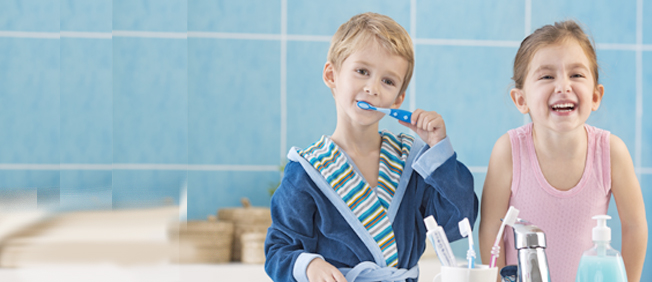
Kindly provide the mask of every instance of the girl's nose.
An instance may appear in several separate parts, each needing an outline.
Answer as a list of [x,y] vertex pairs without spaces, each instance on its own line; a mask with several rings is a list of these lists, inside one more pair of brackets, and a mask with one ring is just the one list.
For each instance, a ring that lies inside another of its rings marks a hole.
[[570,82],[571,81],[566,80],[562,80],[561,82],[557,84],[555,92],[559,94],[566,93],[566,94],[571,93],[572,89]]

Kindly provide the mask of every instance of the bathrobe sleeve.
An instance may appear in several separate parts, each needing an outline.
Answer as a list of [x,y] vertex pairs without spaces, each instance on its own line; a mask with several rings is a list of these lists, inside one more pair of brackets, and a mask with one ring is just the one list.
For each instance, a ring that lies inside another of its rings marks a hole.
[[466,166],[457,160],[448,136],[433,147],[425,146],[419,151],[416,159],[412,166],[419,175],[416,179],[418,187],[425,187],[420,209],[423,216],[433,215],[439,225],[443,227],[450,242],[462,238],[457,223],[467,216],[472,227],[477,219],[479,202],[477,196],[474,191],[473,176]]
[[314,222],[316,211],[316,205],[312,196],[303,189],[296,187],[297,174],[305,173],[301,165],[295,162],[291,162],[286,165],[285,175],[279,187],[272,197],[271,210],[273,222],[267,233],[265,244],[265,269],[268,275],[275,281],[308,281],[305,270],[310,262],[317,257],[324,258],[317,254],[312,254],[305,250],[316,250],[317,239]]

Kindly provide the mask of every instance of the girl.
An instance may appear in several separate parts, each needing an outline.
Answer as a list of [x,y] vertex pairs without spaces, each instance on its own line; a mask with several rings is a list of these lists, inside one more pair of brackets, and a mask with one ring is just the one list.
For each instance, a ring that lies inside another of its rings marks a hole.
[[[480,234],[480,249],[483,262],[491,261],[491,249],[503,217],[510,205],[520,210],[519,217],[532,222],[546,232],[548,261],[551,281],[574,281],[578,265],[584,251],[592,247],[591,233],[595,223],[591,216],[607,213],[610,196],[614,195],[622,225],[622,253],[629,281],[639,281],[644,261],[647,242],[647,224],[642,194],[627,147],[622,140],[606,131],[586,124],[589,114],[598,109],[604,93],[604,86],[598,83],[598,68],[596,54],[591,41],[578,24],[571,20],[542,27],[523,40],[515,58],[513,70],[515,87],[509,93],[520,113],[531,115],[531,123],[509,131],[497,140],[491,155],[482,196]],[[500,269],[507,264],[517,264],[512,232],[506,231],[497,263]]]

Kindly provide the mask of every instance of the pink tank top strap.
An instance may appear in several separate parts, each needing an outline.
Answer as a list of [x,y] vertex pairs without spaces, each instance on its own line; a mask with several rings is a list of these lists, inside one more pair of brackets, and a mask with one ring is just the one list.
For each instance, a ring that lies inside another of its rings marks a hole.
[[599,179],[601,179],[604,189],[605,187],[604,194],[609,194],[611,186],[610,147],[610,132],[590,125],[585,125],[585,127],[589,136],[589,140],[595,140],[594,161],[595,165],[593,165],[594,172]]
[[516,194],[520,186],[522,171],[530,169],[530,154],[528,148],[528,139],[531,140],[532,133],[532,123],[530,123],[525,125],[508,131],[512,148],[512,157],[513,171],[511,188],[512,194]]

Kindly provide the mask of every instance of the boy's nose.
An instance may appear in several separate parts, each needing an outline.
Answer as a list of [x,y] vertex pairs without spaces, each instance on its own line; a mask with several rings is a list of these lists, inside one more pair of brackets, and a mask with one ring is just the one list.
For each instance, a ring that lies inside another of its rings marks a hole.
[[378,95],[378,83],[370,80],[365,86],[364,89],[365,93],[369,94],[370,95],[374,95],[374,96]]

